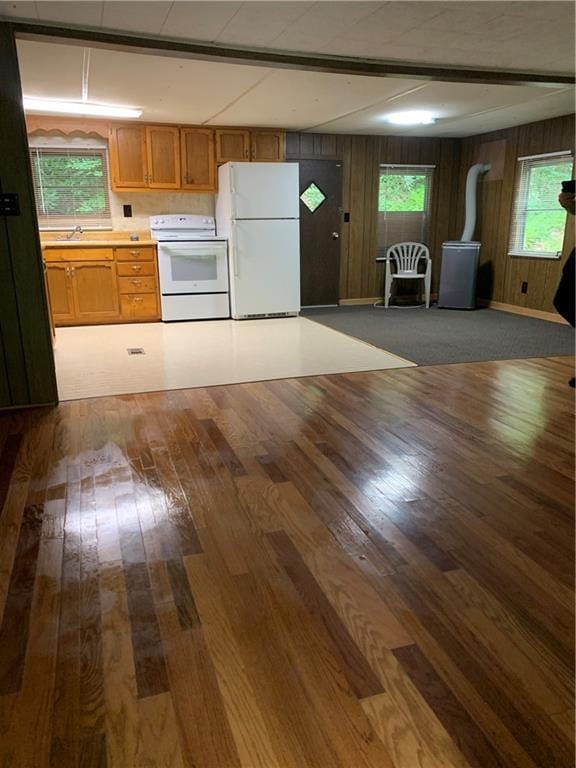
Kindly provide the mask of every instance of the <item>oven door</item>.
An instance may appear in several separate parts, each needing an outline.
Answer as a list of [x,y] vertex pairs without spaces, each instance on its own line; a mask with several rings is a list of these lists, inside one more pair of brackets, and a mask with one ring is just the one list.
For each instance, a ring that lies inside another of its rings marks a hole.
[[158,250],[160,288],[162,295],[228,292],[227,244],[223,242],[191,241],[179,242],[159,243]]

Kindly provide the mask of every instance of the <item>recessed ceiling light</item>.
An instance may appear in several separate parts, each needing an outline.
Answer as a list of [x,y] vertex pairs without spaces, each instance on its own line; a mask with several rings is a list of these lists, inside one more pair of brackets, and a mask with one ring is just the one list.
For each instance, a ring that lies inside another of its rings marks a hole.
[[420,110],[411,110],[407,111],[397,112],[385,116],[385,120],[391,124],[408,126],[413,125],[427,125],[435,123],[435,119],[431,112]]
[[142,110],[129,107],[100,104],[85,102],[45,99],[24,96],[23,100],[24,110],[34,112],[52,112],[60,114],[66,114],[86,116],[114,117],[129,118],[137,118],[141,116]]

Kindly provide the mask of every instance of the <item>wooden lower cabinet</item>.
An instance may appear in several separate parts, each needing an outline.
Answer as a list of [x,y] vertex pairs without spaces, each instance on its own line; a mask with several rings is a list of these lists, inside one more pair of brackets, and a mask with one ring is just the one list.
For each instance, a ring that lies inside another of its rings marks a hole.
[[122,317],[127,320],[136,321],[140,319],[157,319],[159,314],[157,294],[153,293],[148,294],[126,294],[121,296],[121,307]]
[[46,278],[49,294],[49,299],[54,325],[68,324],[74,321],[76,316],[73,297],[69,263],[52,263],[46,265]]
[[89,262],[87,263],[75,263],[71,266],[72,274],[72,284],[77,321],[90,323],[112,321],[118,319],[119,311],[118,286],[115,263]]
[[[66,263],[50,261],[55,256],[47,250],[46,265],[46,276],[53,319],[55,326],[70,325],[99,324],[142,320],[147,321],[160,319],[157,270],[154,247],[135,249],[131,246],[114,249],[115,261],[72,261],[68,250]],[[139,257],[143,261],[131,261]]]

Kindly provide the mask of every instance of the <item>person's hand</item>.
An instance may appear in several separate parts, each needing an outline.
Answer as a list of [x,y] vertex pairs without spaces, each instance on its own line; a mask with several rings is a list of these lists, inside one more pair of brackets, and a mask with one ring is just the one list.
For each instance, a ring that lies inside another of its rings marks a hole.
[[573,193],[567,193],[563,192],[559,194],[558,200],[561,206],[566,210],[574,216],[576,213],[576,195]]

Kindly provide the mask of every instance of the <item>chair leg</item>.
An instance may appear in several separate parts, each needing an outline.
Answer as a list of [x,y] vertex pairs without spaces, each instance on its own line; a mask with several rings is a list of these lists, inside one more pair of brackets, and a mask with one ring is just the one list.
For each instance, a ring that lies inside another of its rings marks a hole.
[[389,301],[391,294],[391,285],[392,281],[391,274],[387,268],[385,276],[384,299],[384,304],[385,308],[389,308]]
[[430,307],[431,280],[431,270],[427,268],[424,279],[425,285],[426,304],[426,308]]

